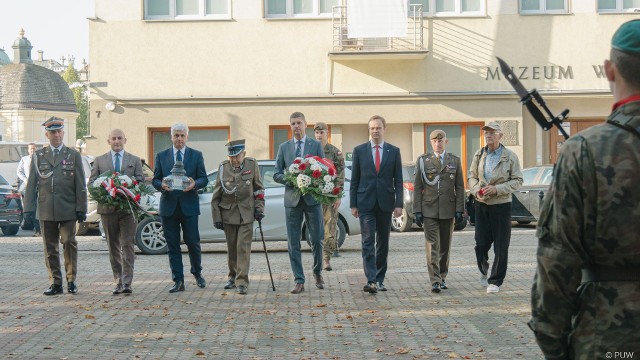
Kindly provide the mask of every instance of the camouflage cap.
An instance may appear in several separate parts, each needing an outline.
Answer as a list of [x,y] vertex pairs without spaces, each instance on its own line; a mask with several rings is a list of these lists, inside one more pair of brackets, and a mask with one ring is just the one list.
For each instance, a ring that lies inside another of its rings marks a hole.
[[498,123],[499,122],[493,121],[482,127],[482,130],[487,131],[494,130],[500,132],[502,131],[501,125]]
[[245,139],[240,139],[238,140],[234,140],[227,143],[226,145],[228,148],[228,156],[236,156],[245,150]]
[[328,131],[328,127],[326,123],[322,122],[318,122],[314,127],[314,131],[317,130],[323,130]]
[[446,134],[443,130],[437,129],[433,131],[432,131],[429,137],[431,139],[442,139],[446,138]]
[[52,116],[43,123],[42,126],[44,126],[46,131],[53,131],[57,130],[65,128],[64,127],[64,119],[58,118],[54,116]]
[[631,55],[640,56],[640,19],[635,19],[622,24],[612,37],[611,44],[612,48]]

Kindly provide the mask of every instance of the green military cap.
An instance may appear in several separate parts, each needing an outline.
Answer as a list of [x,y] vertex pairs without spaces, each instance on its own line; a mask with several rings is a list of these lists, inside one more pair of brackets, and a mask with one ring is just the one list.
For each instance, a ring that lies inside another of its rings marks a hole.
[[612,38],[611,44],[612,48],[626,53],[631,55],[640,56],[640,19],[636,19],[627,22],[621,25],[619,29],[615,33]]
[[238,140],[234,140],[227,143],[226,145],[228,148],[228,156],[235,156],[239,154],[243,151],[245,150],[245,139],[240,139]]
[[429,137],[431,139],[442,139],[446,138],[446,134],[443,130],[437,129],[433,131],[432,131]]
[[314,131],[317,130],[323,130],[328,131],[328,127],[326,123],[322,122],[318,122],[314,127]]
[[45,128],[45,130],[49,131],[53,131],[64,128],[64,119],[58,118],[54,116],[52,116],[52,117],[48,119],[42,124]]

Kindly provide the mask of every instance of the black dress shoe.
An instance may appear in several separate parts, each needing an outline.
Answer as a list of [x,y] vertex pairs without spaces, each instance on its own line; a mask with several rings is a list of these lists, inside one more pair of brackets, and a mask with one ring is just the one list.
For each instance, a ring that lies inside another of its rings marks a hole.
[[378,282],[377,285],[377,289],[380,291],[387,291],[387,288],[385,287],[383,282]]
[[435,293],[439,293],[441,290],[441,286],[439,282],[434,282],[432,285],[432,289],[431,291]]
[[247,287],[243,285],[239,285],[236,290],[238,294],[245,295],[247,294]]
[[440,288],[444,290],[444,289],[448,289],[448,288],[444,279],[443,279],[441,283]]
[[132,289],[130,285],[128,284],[126,284],[122,286],[122,293],[125,294],[130,294],[132,293]]
[[376,283],[373,282],[369,282],[368,284],[363,287],[363,291],[371,293],[377,293],[378,289]]
[[324,289],[324,282],[323,278],[321,274],[316,274],[314,273],[313,275],[316,282],[315,281],[315,286],[319,289]]
[[228,280],[224,287],[224,289],[232,289],[236,287],[235,282],[231,280]]
[[78,288],[75,284],[75,282],[69,282],[68,285],[68,293],[75,294],[79,293],[78,292]]
[[117,295],[122,293],[123,291],[123,285],[121,284],[117,284],[117,285],[112,292],[113,295]]
[[173,293],[186,290],[185,289],[184,282],[183,280],[177,280],[179,281],[175,281],[173,286],[170,288],[169,292],[172,293]]
[[54,284],[53,284],[42,294],[49,296],[54,295],[61,294],[63,293],[63,289],[62,285]]
[[204,288],[206,287],[206,283],[205,279],[201,276],[199,275],[197,275],[195,276],[197,285],[199,288]]

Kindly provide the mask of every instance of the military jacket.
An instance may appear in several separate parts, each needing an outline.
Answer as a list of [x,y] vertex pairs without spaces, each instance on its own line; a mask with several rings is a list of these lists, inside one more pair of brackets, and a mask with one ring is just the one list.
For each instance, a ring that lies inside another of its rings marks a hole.
[[441,164],[439,157],[432,153],[421,155],[417,160],[415,170],[413,198],[413,213],[422,212],[424,217],[442,219],[449,219],[454,218],[456,212],[464,212],[464,181],[460,158],[448,152],[445,152],[443,164]]
[[222,222],[228,224],[237,225],[251,223],[254,221],[254,214],[256,211],[264,213],[265,204],[264,195],[264,190],[257,161],[253,158],[246,157],[239,169],[233,168],[229,160],[225,160],[220,164],[217,178],[214,186],[211,204],[213,222]]
[[331,144],[327,143],[323,150],[324,150],[325,157],[333,162],[335,166],[337,175],[335,184],[337,188],[338,187],[343,188],[345,179],[344,168],[345,170],[345,162],[343,154],[337,147]]
[[[528,325],[534,330],[539,345],[547,358],[608,359],[613,351],[640,352],[640,281],[616,281],[614,276],[608,281],[583,281],[580,269],[612,268],[637,274],[640,270],[640,248],[638,219],[640,219],[640,136],[611,124],[606,123],[592,127],[574,135],[563,144],[554,170],[551,188],[545,197],[537,230],[539,240],[537,254],[537,269],[532,290],[532,318]],[[640,102],[632,102],[620,107],[609,117],[609,121],[619,121],[640,129]]]
[[60,153],[54,162],[54,154],[49,145],[42,149],[36,150],[32,159],[25,193],[24,212],[32,212],[36,210],[36,198],[37,204],[38,218],[43,221],[65,221],[77,219],[76,211],[86,213],[87,209],[87,192],[81,155],[75,150],[63,145]]

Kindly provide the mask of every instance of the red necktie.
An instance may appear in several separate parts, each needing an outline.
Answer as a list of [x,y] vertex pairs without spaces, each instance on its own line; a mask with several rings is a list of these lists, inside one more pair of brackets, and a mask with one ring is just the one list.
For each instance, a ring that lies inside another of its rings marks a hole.
[[375,148],[376,148],[375,155],[375,161],[376,173],[379,173],[380,167],[380,155],[379,150],[380,146],[378,145],[376,145]]

